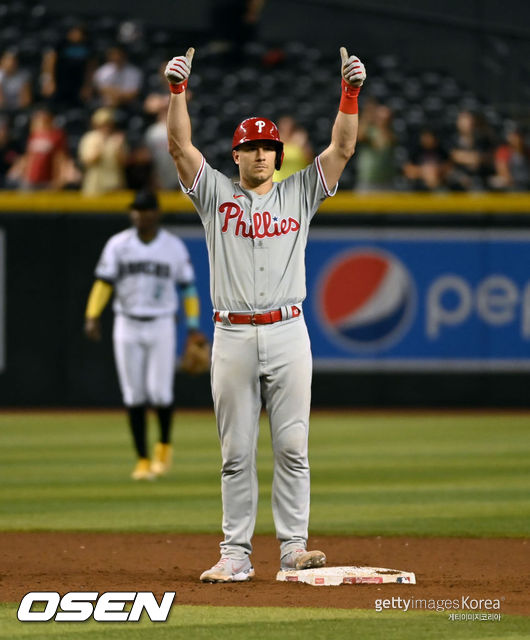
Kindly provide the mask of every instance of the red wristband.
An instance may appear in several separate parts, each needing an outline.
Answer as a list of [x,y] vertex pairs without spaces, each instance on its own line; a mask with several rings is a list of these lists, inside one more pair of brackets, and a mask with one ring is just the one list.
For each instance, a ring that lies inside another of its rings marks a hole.
[[187,79],[182,82],[178,84],[175,84],[169,83],[170,92],[174,94],[178,94],[182,93],[187,87],[188,81]]
[[360,92],[360,87],[353,87],[347,83],[343,78],[342,80],[342,92],[341,99],[339,107],[339,111],[350,114],[358,114],[358,96]]

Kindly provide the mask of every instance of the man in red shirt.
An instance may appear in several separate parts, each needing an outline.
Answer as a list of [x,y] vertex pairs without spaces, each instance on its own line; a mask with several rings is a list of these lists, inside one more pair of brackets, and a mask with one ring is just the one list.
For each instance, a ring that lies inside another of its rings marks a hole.
[[496,173],[491,179],[491,185],[494,189],[516,191],[527,191],[530,187],[530,150],[526,144],[524,134],[521,128],[516,125],[506,131],[505,143],[499,146],[495,152],[494,163]]
[[18,178],[21,187],[27,189],[59,189],[65,184],[65,170],[68,158],[66,138],[64,131],[54,126],[52,113],[43,107],[33,113],[30,124],[30,133],[27,141],[26,150],[13,172],[17,174],[10,176]]

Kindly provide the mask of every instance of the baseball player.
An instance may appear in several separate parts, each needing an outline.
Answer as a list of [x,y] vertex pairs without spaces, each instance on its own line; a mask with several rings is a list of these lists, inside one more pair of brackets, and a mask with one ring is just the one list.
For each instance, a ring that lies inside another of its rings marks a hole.
[[[100,316],[114,290],[115,317],[113,334],[114,354],[124,403],[127,408],[130,426],[138,459],[131,477],[136,480],[150,480],[167,472],[170,466],[172,450],[170,440],[176,336],[175,319],[178,304],[177,285],[184,304],[189,340],[201,338],[199,330],[199,303],[194,281],[194,272],[187,249],[182,241],[174,235],[160,228],[160,214],[156,196],[150,192],[138,192],[130,207],[130,217],[133,227],[111,237],[105,245],[95,271],[95,282],[89,296],[85,317],[85,334],[94,341],[101,338]],[[146,415],[147,403],[156,409],[160,428],[160,440],[155,447],[153,461],[149,459],[146,440]]]
[[341,173],[354,152],[358,122],[357,97],[366,75],[363,63],[341,47],[342,71],[342,96],[329,145],[310,166],[279,183],[272,183],[273,172],[282,165],[283,149],[276,126],[265,117],[248,117],[235,130],[231,154],[239,170],[239,182],[234,182],[209,166],[200,152],[193,145],[185,95],[194,49],[169,61],[165,73],[170,84],[171,96],[168,118],[169,149],[177,167],[182,189],[191,198],[204,226],[208,248],[215,327],[212,354],[212,392],[222,455],[223,540],[219,562],[199,577],[204,582],[247,581],[255,575],[250,559],[258,496],[256,456],[260,412],[263,400],[269,417],[274,459],[272,506],[282,569],[303,569],[325,565],[324,552],[307,549],[310,482],[307,450],[312,362],[309,339],[301,307],[306,294],[304,255],[310,222],[322,201],[335,193]]

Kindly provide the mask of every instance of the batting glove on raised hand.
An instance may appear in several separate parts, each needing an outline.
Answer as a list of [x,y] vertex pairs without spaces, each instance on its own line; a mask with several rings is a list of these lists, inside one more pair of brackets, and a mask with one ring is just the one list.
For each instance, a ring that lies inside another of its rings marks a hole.
[[345,47],[340,47],[341,63],[341,71],[342,77],[351,87],[361,87],[366,79],[366,72],[364,64],[355,56],[348,56],[348,53]]
[[170,88],[173,93],[181,93],[186,88],[188,79],[191,72],[192,60],[195,52],[194,48],[189,48],[187,51],[185,56],[174,57],[166,66],[164,74],[170,85]]

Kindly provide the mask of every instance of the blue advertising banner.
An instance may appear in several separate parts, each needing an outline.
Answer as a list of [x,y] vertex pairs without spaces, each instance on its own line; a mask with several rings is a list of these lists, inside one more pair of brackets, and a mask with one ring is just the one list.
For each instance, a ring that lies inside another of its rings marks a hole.
[[[521,371],[530,369],[530,232],[496,230],[398,229],[356,230],[339,228],[327,229],[317,228],[310,232],[306,255],[307,291],[304,312],[311,339],[315,370],[420,371]],[[202,228],[174,228],[188,246],[196,271],[203,309],[203,328],[211,334],[208,261]]]
[[[209,285],[209,267],[207,250],[203,227],[196,227],[172,225],[164,227],[169,231],[176,234],[185,244],[189,252],[196,276],[196,286],[200,302],[200,330],[212,341],[213,334],[212,308]],[[186,335],[186,330],[180,330],[185,324],[185,316],[181,303],[178,312],[177,337],[177,355],[181,355],[184,350]]]
[[312,232],[307,255],[307,282],[309,294],[304,309],[311,337],[316,369],[415,370],[472,370],[476,371],[525,370],[530,369],[530,233],[525,231],[459,230],[398,230],[386,229],[371,231],[329,229]]

